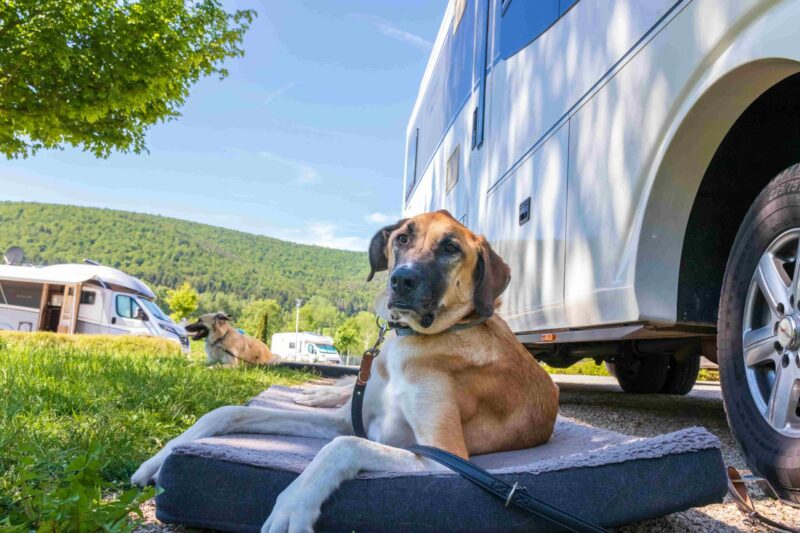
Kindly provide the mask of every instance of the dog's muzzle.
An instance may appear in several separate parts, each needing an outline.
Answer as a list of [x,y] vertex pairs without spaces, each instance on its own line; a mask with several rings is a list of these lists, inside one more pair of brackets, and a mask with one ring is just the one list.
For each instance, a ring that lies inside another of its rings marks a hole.
[[206,326],[201,323],[194,323],[186,326],[185,325],[185,329],[190,335],[193,340],[200,340],[207,337],[209,334],[209,330]]
[[397,266],[390,274],[388,308],[401,322],[404,318],[415,318],[423,328],[430,327],[434,322],[439,299],[443,291],[443,278],[437,269],[432,265],[414,263]]

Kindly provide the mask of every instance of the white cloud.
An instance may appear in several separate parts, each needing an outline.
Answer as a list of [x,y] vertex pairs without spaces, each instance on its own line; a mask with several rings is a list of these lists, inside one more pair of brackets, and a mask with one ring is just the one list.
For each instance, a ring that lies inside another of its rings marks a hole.
[[378,17],[362,15],[358,18],[363,18],[367,20],[384,35],[391,38],[402,41],[423,51],[429,52],[433,46],[432,42],[420,36],[401,29],[395,26],[390,22],[384,19]]
[[314,222],[301,229],[289,228],[269,233],[278,238],[304,244],[315,245],[329,248],[342,249],[357,251],[366,251],[368,246],[368,239],[361,237],[343,235],[339,234],[340,228],[334,224],[322,222]]
[[307,163],[282,157],[267,151],[258,152],[260,157],[264,158],[290,168],[295,172],[295,177],[298,182],[302,184],[305,184],[317,181],[319,178],[319,173],[315,168]]
[[365,221],[370,223],[381,224],[387,224],[395,222],[400,218],[394,214],[390,213],[385,213],[375,212],[365,216]]
[[287,92],[299,83],[299,81],[294,81],[287,84],[268,93],[266,97],[261,101],[260,105],[265,106],[267,105],[277,98],[281,96]]

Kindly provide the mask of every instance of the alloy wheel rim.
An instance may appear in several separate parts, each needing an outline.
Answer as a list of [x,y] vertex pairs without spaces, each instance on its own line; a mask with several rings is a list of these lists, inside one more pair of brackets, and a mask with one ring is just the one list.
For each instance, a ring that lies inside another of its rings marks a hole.
[[800,227],[782,233],[770,244],[762,255],[751,278],[744,309],[742,339],[744,366],[749,389],[757,409],[766,422],[775,430],[789,437],[800,438],[800,259]]

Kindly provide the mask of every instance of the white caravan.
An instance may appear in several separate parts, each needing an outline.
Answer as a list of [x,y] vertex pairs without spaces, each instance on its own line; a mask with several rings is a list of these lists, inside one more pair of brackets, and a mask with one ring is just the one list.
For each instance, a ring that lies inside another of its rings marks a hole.
[[113,268],[92,264],[61,264],[41,267],[32,266],[0,265],[0,330],[33,331],[49,331],[63,333],[123,334],[164,337],[180,344],[185,353],[189,351],[189,342],[185,330],[170,319],[155,303],[153,291],[140,280]]
[[700,353],[719,364],[726,410],[733,432],[751,468],[770,480],[784,498],[800,502],[800,166],[800,1],[779,0],[451,0],[448,5],[408,124],[404,193],[404,215],[444,208],[487,239],[512,268],[512,282],[504,294],[501,312],[520,339],[539,359],[565,367],[587,356],[609,362],[625,391],[686,394],[695,382]]
[[341,364],[341,359],[339,353],[333,345],[334,341],[331,337],[319,335],[308,332],[289,332],[274,334],[271,341],[271,351],[285,359],[303,362],[331,364]]

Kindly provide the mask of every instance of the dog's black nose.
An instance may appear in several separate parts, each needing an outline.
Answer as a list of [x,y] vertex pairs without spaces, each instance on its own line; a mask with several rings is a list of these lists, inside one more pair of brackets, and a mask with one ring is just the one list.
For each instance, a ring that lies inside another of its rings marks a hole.
[[419,284],[421,280],[421,273],[416,269],[405,265],[397,268],[393,271],[390,280],[392,289],[397,293],[402,295],[411,293]]

